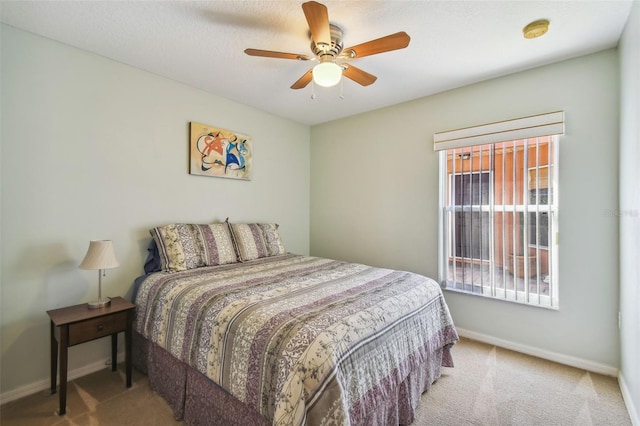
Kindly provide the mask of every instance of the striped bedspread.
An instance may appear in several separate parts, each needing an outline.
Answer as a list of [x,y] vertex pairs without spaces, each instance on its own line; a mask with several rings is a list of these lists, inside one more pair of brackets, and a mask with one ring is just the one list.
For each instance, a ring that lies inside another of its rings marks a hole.
[[365,412],[383,398],[386,387],[403,380],[408,371],[424,362],[432,352],[448,347],[457,341],[457,335],[439,286],[434,280],[416,274],[320,258],[287,254],[248,262],[169,273],[160,272],[149,275],[139,286],[136,297],[137,313],[135,328],[140,333],[217,383],[238,399],[259,412],[276,425],[349,424],[355,412]]

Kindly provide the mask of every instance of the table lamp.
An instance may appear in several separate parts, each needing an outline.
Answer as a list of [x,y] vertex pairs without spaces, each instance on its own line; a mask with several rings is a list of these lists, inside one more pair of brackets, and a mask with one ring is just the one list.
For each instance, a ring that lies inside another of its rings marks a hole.
[[110,305],[111,301],[109,298],[102,299],[101,283],[101,279],[104,274],[104,270],[117,267],[119,264],[115,256],[113,241],[109,240],[91,240],[90,244],[84,259],[79,266],[79,268],[87,270],[98,270],[99,284],[99,297],[97,301],[87,303],[90,309],[102,308]]

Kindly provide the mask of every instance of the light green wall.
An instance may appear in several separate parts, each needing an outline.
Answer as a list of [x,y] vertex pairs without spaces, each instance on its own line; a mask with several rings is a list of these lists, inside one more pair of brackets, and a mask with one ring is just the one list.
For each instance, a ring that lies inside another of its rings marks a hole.
[[[1,88],[2,92],[1,197],[1,393],[13,391],[49,378],[49,325],[46,310],[97,299],[97,272],[77,269],[91,239],[113,239],[121,266],[108,272],[103,280],[104,294],[130,296],[134,278],[141,274],[149,237],[148,228],[172,222],[208,223],[228,218],[233,221],[278,221],[285,246],[290,251],[302,254],[309,253],[309,162],[310,128],[185,85],[3,25],[1,36]],[[254,156],[253,178],[250,182],[188,175],[188,125],[193,120],[248,134],[253,138]],[[108,338],[70,348],[70,369],[76,369],[110,356]]]
[[617,50],[607,51],[503,77],[311,128],[311,254],[409,270],[438,278],[438,156],[432,149],[432,135],[436,132],[559,110],[565,110],[566,135],[561,138],[559,187],[560,207],[560,309],[555,311],[449,292],[445,296],[457,326],[502,340],[617,368],[620,354],[617,322],[618,298],[618,218],[607,213],[618,209],[618,175],[619,83]]
[[621,119],[620,157],[620,263],[621,361],[620,382],[624,393],[626,402],[635,425],[640,425],[640,244],[640,158],[640,2],[636,1],[633,5],[631,14],[620,43],[621,80]]

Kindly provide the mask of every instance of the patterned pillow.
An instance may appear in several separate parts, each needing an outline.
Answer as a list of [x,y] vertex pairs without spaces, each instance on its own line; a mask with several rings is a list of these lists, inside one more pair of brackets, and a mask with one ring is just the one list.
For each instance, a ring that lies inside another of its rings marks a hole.
[[286,253],[286,251],[280,237],[278,230],[279,224],[257,224],[262,230],[264,234],[265,241],[267,248],[268,256],[274,256],[281,255]]
[[285,254],[286,252],[278,232],[278,224],[272,224],[255,223],[245,224],[233,224],[229,224],[240,261],[254,260],[254,259]]
[[217,224],[174,224],[153,228],[150,232],[158,247],[163,271],[176,272],[206,266],[212,266],[238,262],[228,227],[224,222]]

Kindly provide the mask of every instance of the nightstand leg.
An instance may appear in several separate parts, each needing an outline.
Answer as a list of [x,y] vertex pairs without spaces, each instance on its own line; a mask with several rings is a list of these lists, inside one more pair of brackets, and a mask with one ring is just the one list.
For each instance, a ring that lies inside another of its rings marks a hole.
[[132,327],[133,311],[130,309],[127,313],[127,324],[125,332],[125,356],[127,388],[132,387]]
[[68,358],[69,327],[68,324],[60,327],[60,340],[59,344],[60,362],[60,403],[59,416],[66,415],[67,384]]
[[57,391],[57,377],[58,347],[58,343],[55,336],[55,326],[53,322],[54,321],[50,321],[50,361],[51,383],[50,381],[51,389],[51,394],[55,394]]
[[112,367],[111,370],[116,372],[117,368],[117,333],[115,333],[111,335],[111,363]]

